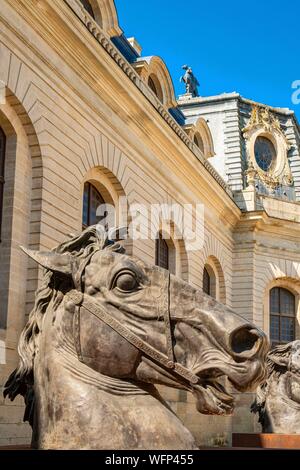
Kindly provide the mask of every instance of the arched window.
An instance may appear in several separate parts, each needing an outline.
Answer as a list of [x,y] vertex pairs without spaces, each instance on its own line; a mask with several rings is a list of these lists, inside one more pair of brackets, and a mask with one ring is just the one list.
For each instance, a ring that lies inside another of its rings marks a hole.
[[197,146],[199,147],[203,154],[204,154],[204,143],[202,138],[200,134],[201,133],[196,133],[194,137],[194,141]]
[[105,202],[102,196],[97,190],[91,183],[87,182],[84,186],[83,205],[83,214],[82,223],[84,228],[85,228],[91,225],[95,225],[105,218],[107,214],[106,212],[101,216],[97,216],[97,211],[98,207],[105,204]]
[[4,187],[5,165],[5,155],[6,137],[1,127],[0,128],[0,241],[1,239],[1,228],[2,224],[3,204]]
[[295,328],[296,324],[295,303],[295,296],[291,292],[286,289],[278,287],[274,287],[270,292],[270,338],[273,345],[291,342],[295,340]]
[[156,241],[156,255],[155,264],[165,269],[169,270],[169,248],[167,243],[163,238],[161,233],[159,233],[159,237]]
[[162,88],[157,77],[153,74],[149,76],[148,81],[148,85],[150,88],[161,102],[163,102],[163,93]]
[[89,1],[87,0],[80,0],[81,3],[87,12],[91,15],[93,19],[95,19],[95,15],[92,7]]
[[211,282],[210,275],[208,271],[205,266],[203,274],[203,290],[205,294],[211,295]]
[[275,161],[276,159],[276,150],[274,144],[269,139],[265,137],[260,136],[256,139],[255,146],[255,155],[256,161],[258,165],[263,171],[267,172]]
[[203,291],[210,296],[215,299],[221,300],[219,289],[219,276],[217,280],[217,273],[216,269],[212,267],[211,261],[210,259],[210,263],[207,262],[204,267],[203,274]]
[[150,88],[154,93],[157,97],[157,92],[153,79],[150,77],[149,76],[148,83],[148,84]]

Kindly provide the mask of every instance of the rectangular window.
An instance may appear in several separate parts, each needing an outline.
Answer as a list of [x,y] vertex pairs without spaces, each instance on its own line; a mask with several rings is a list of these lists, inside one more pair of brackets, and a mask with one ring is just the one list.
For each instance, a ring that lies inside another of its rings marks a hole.
[[277,342],[279,342],[280,336],[279,316],[271,315],[270,324],[270,333],[272,341]]
[[295,297],[289,290],[282,288],[273,288],[270,293],[270,336],[273,345],[287,343],[291,342],[295,340]]
[[91,225],[95,225],[103,220],[107,217],[107,212],[104,212],[104,215],[98,216],[97,213],[98,209],[101,206],[105,205],[105,202],[101,195],[97,190],[91,183],[87,182],[84,186],[83,203],[82,224],[84,229]]
[[161,267],[167,270],[169,269],[169,251],[168,246],[165,240],[163,239],[161,234],[159,234],[159,238],[156,241],[156,265]]
[[205,268],[204,267],[203,278],[203,290],[205,294],[211,295],[211,282],[210,276],[207,269]]
[[293,318],[286,317],[282,317],[281,320],[281,337],[282,341],[286,342],[290,342],[294,340],[294,329],[295,327]]
[[273,313],[279,314],[280,310],[279,293],[279,288],[275,288],[271,290],[270,305],[270,310],[271,314],[275,314]]

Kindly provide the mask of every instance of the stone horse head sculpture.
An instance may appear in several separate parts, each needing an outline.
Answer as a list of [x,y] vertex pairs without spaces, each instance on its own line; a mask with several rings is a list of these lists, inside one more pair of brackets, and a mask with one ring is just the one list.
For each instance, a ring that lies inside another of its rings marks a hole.
[[293,434],[300,434],[300,340],[288,344],[275,347],[267,356],[267,369],[268,373],[266,381],[258,388],[256,400],[252,406],[252,411],[259,414],[259,419],[264,433]]
[[238,390],[244,391],[256,386],[264,377],[264,366],[267,342],[263,333],[229,309],[165,270],[155,266],[148,266],[138,259],[127,256],[113,234],[108,235],[94,226],[48,253],[26,251],[28,255],[45,268],[43,281],[36,295],[35,307],[21,336],[19,345],[20,363],[7,382],[5,392],[12,400],[19,394],[23,395],[26,405],[25,418],[33,427],[33,447],[45,449],[192,449],[196,447],[194,439],[158,393],[154,384],[160,384],[190,391],[196,396],[198,410],[202,413],[224,415],[231,413],[234,401],[229,387],[221,385],[225,375]]

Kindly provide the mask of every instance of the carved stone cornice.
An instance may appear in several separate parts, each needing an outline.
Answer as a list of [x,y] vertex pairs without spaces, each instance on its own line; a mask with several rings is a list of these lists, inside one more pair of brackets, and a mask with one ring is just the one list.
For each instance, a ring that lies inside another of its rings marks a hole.
[[230,197],[233,201],[233,194],[231,190],[223,179],[209,162],[202,156],[201,152],[196,149],[194,144],[183,129],[177,123],[160,101],[152,92],[149,87],[145,86],[144,82],[136,71],[126,60],[114,45],[110,39],[101,28],[84,9],[78,0],[64,0],[67,5],[71,8],[76,15],[82,22],[98,42],[107,52],[130,79],[148,99],[152,103],[163,118],[190,150],[194,153],[196,157],[224,190]]
[[[118,23],[117,13],[114,4],[114,0],[101,0],[97,2],[99,3],[98,8],[101,9],[101,16],[103,29],[110,37],[115,36],[120,36],[123,32]],[[86,17],[86,21],[94,20],[93,19],[84,7],[80,1],[72,0],[65,0],[74,11],[78,14]]]

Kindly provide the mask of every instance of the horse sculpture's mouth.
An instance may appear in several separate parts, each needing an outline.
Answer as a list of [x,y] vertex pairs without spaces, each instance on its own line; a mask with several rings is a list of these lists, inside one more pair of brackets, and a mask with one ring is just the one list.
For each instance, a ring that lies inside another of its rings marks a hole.
[[202,368],[196,373],[199,378],[199,384],[194,386],[194,394],[196,398],[196,402],[197,410],[204,414],[229,415],[233,413],[235,400],[233,394],[235,389],[241,392],[246,391],[249,387],[253,388],[255,384],[260,382],[266,373],[263,369],[260,373],[257,372],[259,364],[258,361],[250,363],[241,363],[236,365],[232,364],[219,367],[220,366]]
[[196,405],[198,411],[204,414],[223,415],[227,415],[232,414],[234,406],[234,398],[231,393],[231,387],[228,380],[226,376],[220,376],[222,377],[211,379],[206,379],[204,383],[194,386],[194,394],[196,398]]
[[[246,363],[235,364],[226,362],[226,366],[223,359],[223,365],[218,357],[213,358],[214,363],[213,367],[206,366],[205,368],[201,367],[195,372],[199,379],[199,383],[194,386],[194,394],[196,398],[196,405],[199,412],[204,414],[225,415],[229,415],[233,413],[235,400],[233,394],[235,389],[242,392],[248,389],[251,384],[253,385],[253,378],[259,381],[259,373],[257,371],[259,364],[258,362]],[[263,378],[264,371],[260,374]]]

